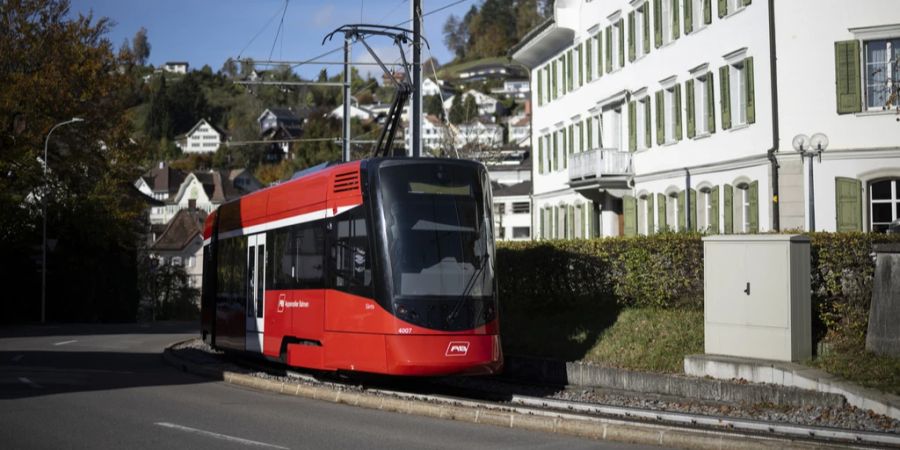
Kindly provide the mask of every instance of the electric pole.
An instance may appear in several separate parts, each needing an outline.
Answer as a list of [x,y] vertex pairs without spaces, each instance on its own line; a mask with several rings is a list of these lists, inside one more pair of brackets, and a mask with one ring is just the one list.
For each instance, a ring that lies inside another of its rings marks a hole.
[[349,35],[345,35],[344,42],[344,67],[343,88],[343,113],[342,146],[342,162],[349,162],[351,157],[350,153],[351,123],[350,111],[351,83],[350,60],[350,53],[351,39]]
[[412,84],[414,88],[412,99],[412,103],[411,114],[409,119],[412,131],[411,138],[411,157],[416,158],[421,157],[422,133],[422,70],[421,47],[422,41],[421,37],[422,27],[422,0],[412,0],[410,3],[412,8],[411,12],[413,25],[412,66]]

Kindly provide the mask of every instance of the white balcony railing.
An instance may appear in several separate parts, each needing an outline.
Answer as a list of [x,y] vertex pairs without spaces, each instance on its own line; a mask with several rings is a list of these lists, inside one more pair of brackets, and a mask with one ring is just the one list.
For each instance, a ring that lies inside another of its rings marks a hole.
[[581,153],[577,153],[570,156],[568,171],[570,180],[576,180],[592,178],[601,178],[605,176],[620,175],[626,175],[632,173],[631,162],[631,153],[617,150],[600,148]]

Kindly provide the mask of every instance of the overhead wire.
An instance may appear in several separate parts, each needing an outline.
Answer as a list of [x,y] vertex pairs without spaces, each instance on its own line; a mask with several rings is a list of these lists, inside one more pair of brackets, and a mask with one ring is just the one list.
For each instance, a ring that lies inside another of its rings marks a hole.
[[[276,31],[272,46],[269,53],[268,59],[271,60],[274,49],[278,41],[278,39],[281,34],[283,28],[285,15],[289,4],[289,0],[285,0],[279,25]],[[283,42],[283,36],[282,38],[282,44]]]
[[241,50],[238,54],[237,59],[240,60],[242,55],[249,47],[269,26],[275,19],[278,15],[278,13],[281,8],[278,8],[273,15],[265,24],[250,40]]

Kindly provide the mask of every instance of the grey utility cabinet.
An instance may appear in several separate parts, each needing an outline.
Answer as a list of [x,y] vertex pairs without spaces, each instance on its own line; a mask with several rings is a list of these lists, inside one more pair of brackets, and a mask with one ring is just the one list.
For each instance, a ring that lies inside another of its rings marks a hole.
[[704,281],[705,353],[785,361],[797,361],[811,356],[810,251],[809,238],[801,235],[733,235],[704,237]]

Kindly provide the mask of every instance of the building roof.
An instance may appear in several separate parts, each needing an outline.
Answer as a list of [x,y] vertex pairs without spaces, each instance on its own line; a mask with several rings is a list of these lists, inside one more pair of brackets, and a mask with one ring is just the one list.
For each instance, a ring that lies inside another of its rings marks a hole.
[[[276,128],[280,128],[291,137],[298,137],[301,133],[302,125],[302,121],[298,115],[291,108],[273,107],[263,111],[257,119],[258,122],[261,122],[263,118],[267,113],[271,113],[275,117],[277,124]],[[266,134],[273,128],[267,128],[266,130],[262,130],[262,134]]]
[[187,175],[183,172],[179,170],[170,168],[167,163],[161,162],[157,167],[149,170],[142,176],[143,179],[152,190],[154,192],[164,192],[173,193],[178,191],[180,185],[185,179]]
[[186,248],[198,235],[202,235],[203,226],[206,216],[204,212],[194,209],[183,209],[178,212],[169,222],[159,238],[153,244],[150,248],[153,251],[180,251]]
[[189,64],[188,62],[182,61],[170,61],[163,64],[168,65],[183,65],[188,66]]
[[223,130],[216,126],[211,122],[206,119],[200,119],[191,129],[184,134],[185,138],[190,135],[198,128],[204,123],[221,135],[223,139],[227,136],[227,133]]
[[517,184],[506,186],[502,185],[498,188],[494,189],[493,194],[493,198],[502,197],[519,196],[530,195],[532,192],[532,181],[525,181]]

